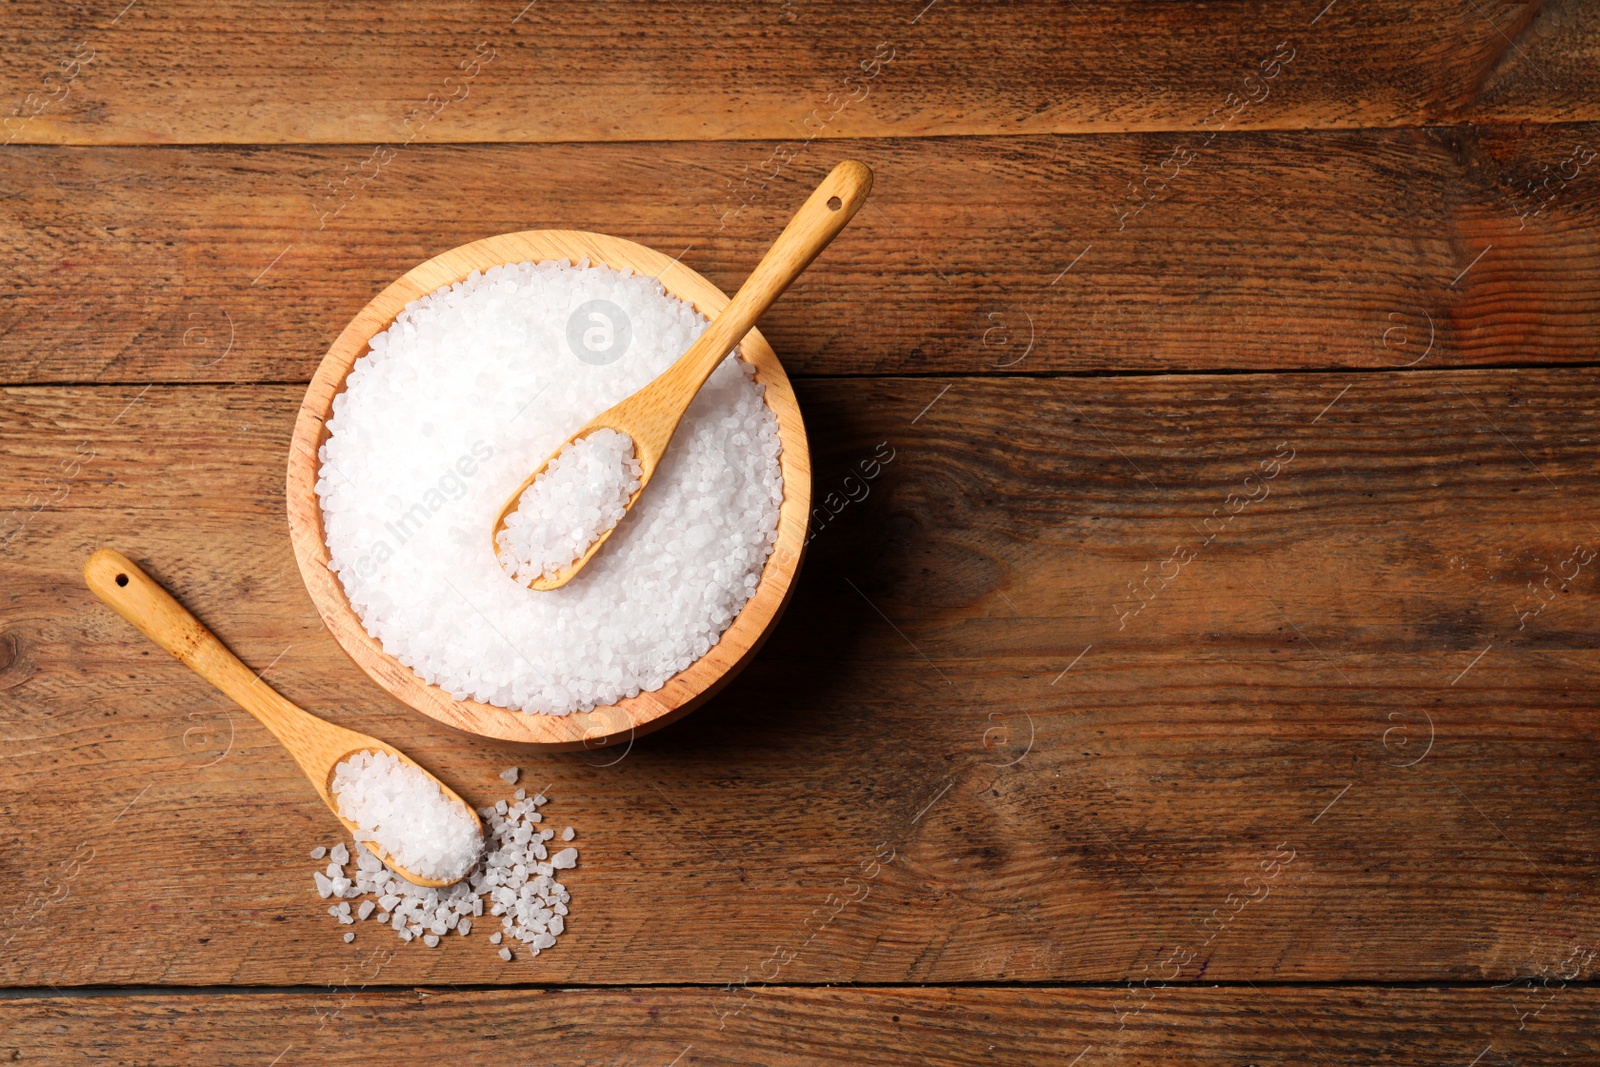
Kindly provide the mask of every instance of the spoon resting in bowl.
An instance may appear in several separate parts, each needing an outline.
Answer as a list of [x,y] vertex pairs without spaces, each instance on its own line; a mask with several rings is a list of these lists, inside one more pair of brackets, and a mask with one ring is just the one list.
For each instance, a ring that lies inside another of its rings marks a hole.
[[418,773],[437,786],[444,800],[459,807],[471,824],[454,819],[463,836],[474,833],[480,850],[483,838],[482,824],[474,808],[399,750],[373,737],[331,724],[297,707],[268,686],[158,584],[124,556],[110,548],[95,552],[84,565],[84,578],[90,590],[153,641],[256,717],[287,750],[310,780],[317,793],[351,833],[394,871],[419,886],[440,888],[454,884],[471,872],[473,861],[443,877],[423,875],[397,862],[389,850],[372,839],[374,833],[341,813],[335,779],[350,783],[375,761],[415,782]]
[[[834,168],[807,199],[729,303],[682,356],[646,386],[591,420],[517,487],[499,511],[491,531],[492,547],[503,568],[516,580],[536,590],[553,590],[567,584],[599,551],[628,510],[637,503],[659,465],[686,409],[714,370],[767,310],[853,217],[865,201],[872,184],[872,172],[865,164],[847,159]],[[565,500],[580,501],[589,514],[577,522],[577,556],[565,565],[519,560],[515,539],[525,495],[548,488],[549,501],[532,501],[547,514]]]

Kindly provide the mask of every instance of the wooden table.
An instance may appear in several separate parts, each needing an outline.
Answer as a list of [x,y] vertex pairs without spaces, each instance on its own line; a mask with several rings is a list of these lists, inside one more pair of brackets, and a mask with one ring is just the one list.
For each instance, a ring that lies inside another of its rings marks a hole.
[[[0,236],[7,252],[0,320],[0,832],[0,1063],[394,1064],[1529,1064],[1600,1059],[1600,748],[1596,742],[1600,261],[1600,8],[1580,0],[1294,0],[696,4],[321,4],[94,0],[7,6],[1,62]],[[630,748],[538,757],[454,735],[387,698],[346,660],[315,616],[290,554],[282,499],[287,441],[304,384],[337,331],[384,284],[435,252],[486,234],[538,227],[592,228],[654,246],[732,290],[810,184],[847,154],[876,168],[872,203],[762,325],[795,378],[814,445],[819,519],[793,606],[757,662],[711,706]],[[106,610],[80,583],[81,561],[104,544],[140,560],[287,697],[335,721],[394,739],[479,804],[506,795],[498,771],[518,763],[582,846],[568,934],[541,957],[503,964],[479,936],[428,949],[364,925],[349,945],[312,890],[310,847],[334,842],[332,821],[264,730]]]

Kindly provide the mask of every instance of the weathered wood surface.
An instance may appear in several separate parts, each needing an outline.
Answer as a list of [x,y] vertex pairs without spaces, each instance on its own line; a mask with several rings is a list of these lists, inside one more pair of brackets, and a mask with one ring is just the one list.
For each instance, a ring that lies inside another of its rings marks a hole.
[[197,1064],[205,1067],[460,1063],[645,1064],[685,1067],[744,1064],[1023,1065],[1237,1067],[1244,1064],[1401,1065],[1532,1064],[1592,1062],[1600,1052],[1600,993],[1553,982],[1547,988],[1307,989],[1260,983],[1255,987],[1167,989],[1146,1012],[1118,1028],[1124,991],[1109,989],[999,989],[789,988],[764,991],[739,1015],[729,1013],[730,995],[720,990],[672,988],[567,989],[542,991],[430,990],[163,997],[52,998],[0,1004],[9,1026],[0,1035],[0,1055],[20,1062]]
[[[0,893],[8,908],[0,985],[337,983],[377,956],[385,984],[496,982],[1392,981],[1512,981],[1562,968],[1593,977],[1599,794],[1595,721],[1599,371],[1547,370],[1035,380],[896,379],[801,382],[823,517],[789,615],[753,666],[713,704],[629,749],[534,758],[449,733],[389,700],[343,657],[310,608],[284,537],[282,464],[301,386],[33,387],[4,392],[0,499],[12,516],[0,562]],[[478,803],[505,793],[494,772],[516,762],[554,797],[548,816],[579,831],[569,934],[539,959],[502,964],[478,935],[430,950],[367,927],[347,946],[313,893],[306,850],[333,837],[292,763],[242,714],[99,605],[77,579],[83,557],[107,543],[138,559],[269,681],[308,710],[396,742]],[[1360,992],[1326,993],[1347,1040]]]
[[[1592,361],[1600,290],[1600,138],[1589,126],[1273,134],[1161,135],[850,142],[878,174],[871,203],[761,324],[792,374],[985,373],[1423,367]],[[0,236],[10,262],[0,289],[0,380],[9,382],[306,381],[333,338],[372,296],[419,261],[496,232],[552,227],[611,232],[675,256],[732,292],[836,154],[819,150],[790,167],[735,217],[722,180],[772,147],[761,143],[415,147],[396,153],[375,180],[328,192],[371,155],[369,147],[101,149],[9,147],[0,154]]]
[[[7,5],[8,48],[0,55],[0,140],[49,143],[520,142],[826,138],[1187,129],[1249,92],[1264,99],[1240,121],[1251,128],[1282,129],[1410,125],[1442,121],[1595,121],[1598,117],[1596,12],[1582,0],[1514,4],[1495,0],[1238,0],[1209,4],[1109,0],[993,5],[934,0],[893,3],[627,4],[589,5],[503,0],[485,4],[363,3],[332,7],[296,0],[270,4],[95,0],[66,9],[46,2]],[[1267,90],[1256,80],[1281,41],[1294,57],[1286,76]]]
[[[0,446],[0,1062],[425,1062],[1279,1064],[1590,1062],[1600,1058],[1596,675],[1600,670],[1600,369],[1600,7],[1582,0],[1291,0],[703,4],[359,4],[26,1],[0,15],[0,387]],[[349,662],[320,624],[296,572],[284,524],[284,458],[304,383],[338,331],[376,292],[417,263],[463,241],[531,227],[588,228],[645,243],[734,289],[815,179],[846,154],[878,171],[872,204],[761,325],[794,376],[814,447],[817,533],[784,624],[742,678],[706,708],[635,745],[542,757],[454,734],[389,699]],[[138,636],[81,587],[81,560],[108,543],[142,562],[285,696],[332,720],[394,740],[476,802],[506,794],[496,771],[515,762],[582,848],[568,933],[551,952],[503,965],[479,932],[431,950],[363,925],[349,946],[312,891],[309,847],[335,838],[292,763],[253,721]]]

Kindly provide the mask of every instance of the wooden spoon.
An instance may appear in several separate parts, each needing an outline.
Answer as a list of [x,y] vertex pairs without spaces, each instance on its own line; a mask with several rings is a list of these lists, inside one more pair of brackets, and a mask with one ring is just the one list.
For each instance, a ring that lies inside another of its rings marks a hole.
[[[363,836],[359,826],[340,815],[331,788],[334,769],[346,758],[362,750],[387,753],[427,775],[427,771],[397,749],[372,737],[331,724],[297,707],[270,688],[160,586],[124,556],[109,548],[95,552],[84,565],[84,577],[89,588],[127,621],[258,719],[286,748],[310,780],[317,793],[357,840]],[[460,880],[429,879],[405,869],[369,840],[364,844],[394,871],[419,886],[441,888]],[[441,781],[440,790],[469,813],[482,834],[482,825],[475,810]]]
[[[864,163],[850,160],[839,163],[807,199],[724,310],[717,316],[689,349],[651,383],[598,416],[564,442],[562,447],[603,427],[630,435],[641,469],[640,486],[627,503],[628,510],[636,504],[660,462],[687,407],[713,371],[775,301],[844,227],[865,201],[872,184],[872,172]],[[537,577],[527,584],[533,589],[548,590],[564,586],[588,563],[617,527],[613,527],[590,544],[582,556],[554,578]],[[523,494],[544,471],[559,448],[507,498],[491,530],[492,548],[499,557],[498,537]]]

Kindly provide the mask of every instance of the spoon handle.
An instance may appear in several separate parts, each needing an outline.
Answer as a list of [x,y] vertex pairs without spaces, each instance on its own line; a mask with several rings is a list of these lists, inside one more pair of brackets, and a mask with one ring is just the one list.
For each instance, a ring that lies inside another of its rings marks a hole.
[[[358,749],[381,750],[428,774],[409,757],[372,737],[327,722],[294,705],[263,682],[162,587],[123,555],[108,548],[95,552],[84,565],[84,581],[95,594],[151,640],[208,681],[259,720],[289,752],[329,808],[359,842],[366,836],[360,827],[341,815],[329,783],[337,762]],[[418,875],[396,862],[372,840],[363,843],[400,875],[419,885],[441,888],[461,879],[431,879]],[[477,819],[476,813],[461,797],[435,778],[443,793]]]
[[661,377],[662,386],[670,382],[672,391],[691,397],[755,323],[853,217],[866,200],[873,182],[872,170],[860,161],[846,160],[838,164],[805,201],[721,314],[717,316],[691,347]]
[[[84,565],[84,580],[94,593],[141,632],[257,718],[302,763],[298,754],[315,749],[335,727],[295,706],[263,682],[216,637],[163,588],[123,555],[111,549],[100,549]],[[318,775],[308,769],[308,776],[323,790]]]

